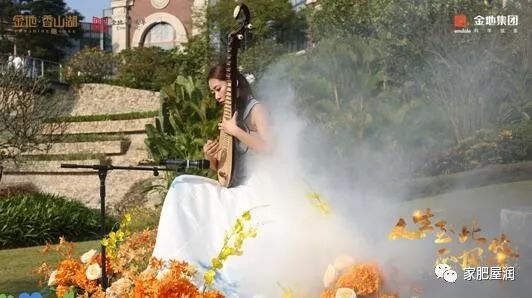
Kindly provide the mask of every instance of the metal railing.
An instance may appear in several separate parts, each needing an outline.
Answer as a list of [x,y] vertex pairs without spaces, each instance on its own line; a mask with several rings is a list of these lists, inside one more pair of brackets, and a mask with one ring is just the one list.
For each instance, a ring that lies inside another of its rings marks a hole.
[[27,77],[36,78],[44,78],[48,79],[52,81],[60,82],[64,82],[62,67],[60,63],[44,59],[36,58],[32,57],[30,61],[21,57],[23,63],[17,67],[13,62],[14,61],[9,62],[9,58],[10,54],[0,54],[0,74],[4,74],[9,71],[19,71],[24,73]]

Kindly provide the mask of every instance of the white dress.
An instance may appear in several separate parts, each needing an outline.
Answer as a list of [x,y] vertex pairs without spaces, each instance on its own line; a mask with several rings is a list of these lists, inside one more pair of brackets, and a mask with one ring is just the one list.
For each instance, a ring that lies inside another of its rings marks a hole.
[[199,176],[183,175],[176,178],[171,185],[163,204],[153,256],[166,261],[171,260],[187,261],[199,269],[197,284],[203,286],[202,273],[211,266],[211,260],[218,255],[222,247],[225,235],[234,225],[236,221],[245,211],[253,209],[251,213],[253,223],[257,228],[257,237],[246,239],[242,248],[243,256],[230,256],[225,262],[222,270],[217,273],[214,288],[223,292],[226,297],[281,297],[283,288],[308,290],[308,297],[314,297],[321,289],[322,272],[338,253],[344,250],[345,235],[352,234],[353,227],[349,227],[350,232],[338,227],[332,217],[323,215],[305,196],[307,190],[301,183],[301,171],[296,168],[293,162],[285,162],[294,158],[283,159],[278,156],[254,156],[248,152],[246,162],[253,170],[245,181],[237,187],[227,188],[222,187],[214,180]]
[[[242,179],[237,187],[226,188],[219,185],[217,181],[204,177],[192,175],[181,175],[174,179],[166,196],[161,213],[153,256],[166,261],[173,260],[186,261],[194,265],[199,269],[200,273],[210,267],[212,258],[217,256],[222,248],[225,234],[233,227],[237,219],[246,211],[265,203],[254,185],[264,184],[258,174],[250,174],[248,178],[238,174],[238,179]],[[221,271],[218,271],[215,286],[218,290],[222,290],[228,297],[243,297],[237,293],[238,284],[235,275],[244,269],[236,265],[234,259],[241,257],[230,256]],[[255,100],[250,100],[243,117],[245,122],[249,122],[249,115],[252,107],[259,102]],[[239,148],[239,153],[246,153],[247,149]],[[245,173],[244,166],[238,169]],[[249,153],[247,159],[252,158]],[[243,154],[240,157],[242,162]]]
[[[186,261],[197,266],[201,270],[210,267],[212,258],[217,256],[222,247],[225,234],[235,223],[237,218],[241,216],[244,212],[260,205],[252,187],[253,177],[248,183],[232,188],[221,187],[215,180],[203,177],[190,175],[181,175],[174,180],[165,199],[160,218],[156,243],[153,254],[157,259]],[[226,269],[219,272],[218,286],[222,286],[223,290],[229,293],[235,291],[238,286],[236,282],[228,271],[231,266],[232,257],[228,257]]]

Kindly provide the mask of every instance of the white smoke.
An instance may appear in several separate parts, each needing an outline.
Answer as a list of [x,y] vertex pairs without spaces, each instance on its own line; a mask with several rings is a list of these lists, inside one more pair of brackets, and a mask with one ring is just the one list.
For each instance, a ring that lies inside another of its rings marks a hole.
[[[504,287],[495,282],[466,283],[462,280],[448,286],[435,278],[433,271],[437,248],[430,239],[413,241],[403,240],[391,241],[386,238],[399,217],[409,220],[410,213],[417,209],[432,208],[438,218],[447,219],[457,224],[467,224],[474,217],[478,217],[480,225],[498,222],[498,218],[480,208],[477,213],[474,205],[457,202],[420,201],[401,202],[400,195],[382,197],[371,191],[371,187],[356,187],[349,181],[362,180],[370,184],[375,173],[364,175],[366,171],[376,170],[363,157],[382,154],[381,160],[386,160],[387,155],[362,148],[351,159],[339,161],[330,159],[334,144],[329,143],[327,136],[321,128],[313,126],[300,116],[294,104],[294,92],[289,83],[280,79],[286,65],[275,65],[260,82],[257,90],[258,98],[267,105],[277,150],[273,156],[257,159],[252,167],[262,174],[255,184],[263,197],[256,205],[269,205],[253,211],[260,224],[257,239],[250,239],[244,246],[244,257],[233,259],[226,264],[249,268],[238,278],[242,291],[266,297],[279,297],[283,288],[288,288],[308,297],[317,297],[323,288],[322,279],[327,266],[339,255],[346,254],[351,256],[358,262],[376,262],[383,272],[386,288],[405,297],[415,297],[415,287],[422,289],[421,297],[524,297],[523,282],[517,288],[512,285]],[[319,193],[332,205],[332,214],[326,216],[304,195],[312,190]],[[490,236],[496,236],[499,230],[496,224],[484,230]],[[356,165],[360,170],[356,173],[348,173],[345,164]],[[501,210],[496,206],[483,206],[487,209]],[[387,177],[393,172],[379,174]]]

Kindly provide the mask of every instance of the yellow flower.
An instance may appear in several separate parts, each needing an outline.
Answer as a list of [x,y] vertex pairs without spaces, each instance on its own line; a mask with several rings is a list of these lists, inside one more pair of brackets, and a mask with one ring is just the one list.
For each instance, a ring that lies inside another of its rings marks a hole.
[[245,212],[244,213],[242,216],[243,219],[247,221],[251,220],[251,214],[249,210]]
[[250,229],[249,227],[248,234],[247,232],[246,237],[255,238],[257,235],[257,230],[255,228],[251,227]]
[[204,280],[206,284],[211,285],[214,281],[215,274],[216,274],[214,270],[213,269],[209,269],[204,275]]
[[288,288],[283,288],[282,298],[294,298],[294,294],[292,290]]
[[125,235],[124,232],[123,232],[119,230],[116,234],[118,239],[123,240]]
[[223,262],[231,255],[239,256],[243,254],[241,248],[246,238],[255,237],[257,233],[255,228],[248,225],[251,219],[250,209],[241,215],[236,221],[235,225],[225,234],[223,245],[217,257],[213,258],[211,262],[212,264],[211,269],[204,274],[204,280],[207,285],[211,283],[216,273],[213,269],[221,269],[223,266]]
[[213,258],[212,261],[213,268],[218,269],[222,268],[222,262],[216,258]]
[[320,195],[318,193],[314,192],[310,192],[306,194],[306,197],[309,199],[314,200],[318,200],[320,199]]
[[132,216],[131,218],[131,214],[125,214],[124,218],[125,222],[129,223],[130,221],[131,223]]
[[330,213],[331,211],[330,206],[320,194],[316,192],[310,192],[305,195],[305,197],[312,201],[313,205],[318,208],[322,214],[326,215]]

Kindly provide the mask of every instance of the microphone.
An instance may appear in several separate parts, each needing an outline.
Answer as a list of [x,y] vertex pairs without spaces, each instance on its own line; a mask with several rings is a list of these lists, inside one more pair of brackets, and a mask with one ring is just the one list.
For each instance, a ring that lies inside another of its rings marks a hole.
[[186,169],[192,168],[205,169],[210,169],[210,161],[205,159],[201,160],[192,160],[172,159],[167,159],[169,160],[164,160],[160,162],[160,165],[164,165],[164,166],[181,168]]

